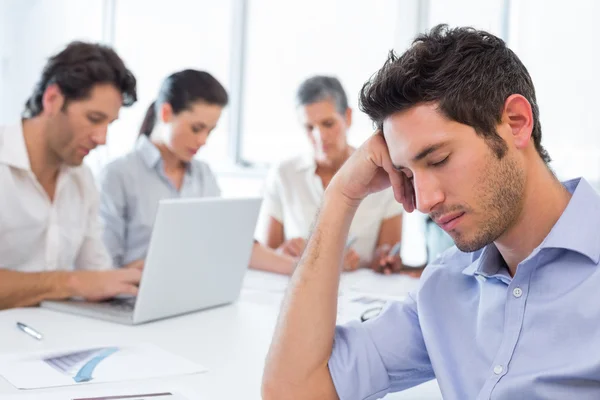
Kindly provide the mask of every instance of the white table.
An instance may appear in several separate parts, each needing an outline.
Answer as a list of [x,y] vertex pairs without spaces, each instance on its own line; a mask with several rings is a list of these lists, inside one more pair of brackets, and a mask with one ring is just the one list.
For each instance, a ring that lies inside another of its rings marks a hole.
[[[0,399],[69,399],[73,397],[109,395],[158,391],[177,391],[193,400],[212,399],[260,399],[260,389],[263,366],[275,324],[282,294],[279,290],[261,291],[254,289],[244,289],[238,302],[231,305],[133,327],[116,324],[38,308],[16,309],[0,312],[0,354],[34,351],[69,346],[84,346],[100,342],[112,341],[116,344],[127,342],[149,342],[203,365],[210,370],[205,374],[140,381],[105,384],[96,384],[30,391],[19,391],[0,376]],[[436,383],[432,382],[403,393],[385,397],[391,399],[442,399]],[[36,328],[45,335],[44,340],[39,343],[15,328],[15,321],[22,321]],[[248,277],[255,281],[262,274],[268,279],[273,276],[251,270]]]

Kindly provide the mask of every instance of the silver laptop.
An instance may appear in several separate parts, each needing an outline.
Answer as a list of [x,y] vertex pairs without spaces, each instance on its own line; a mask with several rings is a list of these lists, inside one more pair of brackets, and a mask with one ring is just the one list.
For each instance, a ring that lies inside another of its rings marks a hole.
[[261,200],[253,199],[200,198],[196,199],[171,199],[161,201],[157,212],[137,298],[119,298],[97,303],[74,300],[42,302],[41,306],[55,310],[78,314],[125,324],[138,324],[235,302],[239,295],[252,250],[254,232]]

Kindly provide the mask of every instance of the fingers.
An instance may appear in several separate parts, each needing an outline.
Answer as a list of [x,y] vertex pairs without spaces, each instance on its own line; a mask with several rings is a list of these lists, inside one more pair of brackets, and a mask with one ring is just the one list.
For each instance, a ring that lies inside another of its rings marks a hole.
[[295,245],[292,241],[286,241],[280,246],[278,250],[284,254],[293,257],[298,257],[299,253]]
[[136,269],[143,270],[144,265],[144,261],[143,259],[139,259],[139,260],[134,261],[124,266],[123,268],[131,268]]
[[375,271],[387,275],[394,273],[400,272],[403,268],[401,258],[397,255],[392,256],[386,255],[381,257],[378,267]]
[[404,207],[407,212],[411,212],[415,210],[416,206],[416,201],[413,182],[405,175],[407,174],[402,173],[404,182],[403,184],[404,196],[404,202],[402,203]]
[[136,268],[124,268],[114,272],[119,273],[118,278],[119,281],[124,283],[135,284],[137,285],[141,281],[142,271]]
[[299,250],[296,245],[295,245],[291,243],[287,246],[288,252],[288,254],[293,257],[298,257],[300,254]]
[[387,172],[394,194],[396,201],[402,204],[404,208],[407,212],[411,212],[415,210],[414,191],[412,183],[405,173],[396,169],[393,164],[389,155],[389,151],[382,132],[378,131],[373,140],[380,142],[375,144],[376,147],[384,146],[378,149],[380,160],[380,166]]
[[299,256],[300,255],[302,254],[306,246],[306,242],[305,239],[301,238],[297,238],[293,240],[295,241],[297,248]]
[[119,291],[118,294],[122,295],[126,295],[137,296],[139,291],[139,290],[138,286],[134,285],[130,285],[124,284],[119,287]]
[[302,252],[304,251],[305,245],[305,240],[302,238],[293,238],[288,241],[286,246],[290,255],[294,257],[298,257],[301,256]]
[[287,242],[278,248],[278,251],[284,254],[285,255],[295,258],[297,257],[296,252],[291,248]]
[[347,271],[353,271],[357,269],[360,265],[360,257],[354,250],[350,249],[346,252],[344,259],[344,270]]
[[396,256],[390,262],[391,267],[392,265],[392,272],[395,273],[400,272],[404,267],[402,263],[402,261],[400,257]]

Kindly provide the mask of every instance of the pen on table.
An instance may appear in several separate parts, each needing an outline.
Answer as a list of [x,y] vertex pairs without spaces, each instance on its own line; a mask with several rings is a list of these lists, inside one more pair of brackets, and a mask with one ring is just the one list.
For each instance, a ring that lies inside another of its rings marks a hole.
[[401,242],[397,242],[392,248],[388,254],[388,256],[392,256],[399,255],[401,251]]
[[351,247],[357,239],[357,237],[355,236],[350,236],[347,241],[345,247],[347,249],[351,248]]
[[38,340],[42,340],[43,339],[43,335],[39,332],[33,328],[23,323],[19,322],[15,323],[19,329],[28,335]]
[[[400,255],[401,249],[401,242],[397,242],[391,249],[388,253],[386,257],[395,257],[396,255]],[[388,268],[392,268],[392,264],[386,261],[385,265],[380,266],[380,271],[383,271]]]

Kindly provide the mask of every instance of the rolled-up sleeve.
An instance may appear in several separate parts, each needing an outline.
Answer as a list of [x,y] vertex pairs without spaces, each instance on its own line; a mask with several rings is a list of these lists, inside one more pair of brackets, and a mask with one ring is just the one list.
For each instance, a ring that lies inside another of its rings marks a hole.
[[424,342],[419,323],[416,302],[410,296],[405,302],[390,302],[378,317],[364,323],[354,322],[336,328],[333,350],[328,365],[338,395],[341,400],[359,399],[372,400],[381,398],[388,393],[406,389],[432,379],[434,375]]

